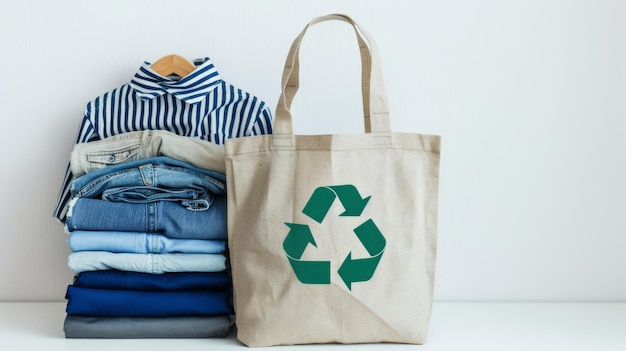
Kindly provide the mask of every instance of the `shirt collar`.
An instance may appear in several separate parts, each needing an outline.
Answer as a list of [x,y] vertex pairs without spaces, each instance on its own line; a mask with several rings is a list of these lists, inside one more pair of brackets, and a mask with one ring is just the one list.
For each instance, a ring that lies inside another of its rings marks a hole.
[[160,75],[150,68],[151,63],[145,61],[131,81],[130,85],[135,91],[138,96],[145,101],[163,95],[167,93],[187,103],[194,104],[199,102],[205,99],[207,94],[215,89],[221,81],[221,77],[210,59],[206,58],[195,60],[196,69],[184,77],[171,76],[165,77]]

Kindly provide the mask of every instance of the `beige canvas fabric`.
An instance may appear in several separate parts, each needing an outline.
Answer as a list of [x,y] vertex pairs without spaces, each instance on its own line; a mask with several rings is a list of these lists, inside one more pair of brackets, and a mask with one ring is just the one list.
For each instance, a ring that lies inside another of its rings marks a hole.
[[[257,347],[286,344],[395,342],[421,344],[426,340],[431,312],[435,267],[440,136],[390,132],[387,101],[376,47],[370,36],[345,15],[330,15],[314,19],[295,40],[286,62],[281,95],[275,116],[274,134],[226,140],[225,148],[228,195],[228,225],[238,339],[248,346]],[[349,23],[355,28],[362,56],[365,133],[358,135],[293,135],[290,107],[298,85],[298,52],[301,40],[309,25],[328,20],[341,20]]]

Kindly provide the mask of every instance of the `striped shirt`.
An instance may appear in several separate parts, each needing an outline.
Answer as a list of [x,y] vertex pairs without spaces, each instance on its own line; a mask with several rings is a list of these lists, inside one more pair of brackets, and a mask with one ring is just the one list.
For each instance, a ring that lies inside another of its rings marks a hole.
[[[187,76],[180,78],[176,76],[163,77],[150,68],[150,63],[145,62],[129,83],[95,98],[87,104],[84,115],[79,127],[75,143],[82,143],[103,139],[120,133],[147,130],[167,130],[180,135],[198,138],[222,145],[226,138],[265,134],[270,134],[272,130],[272,118],[270,110],[262,100],[223,81],[215,67],[209,58],[195,60],[196,69]],[[64,222],[70,195],[70,187],[73,177],[68,166],[53,216]]]

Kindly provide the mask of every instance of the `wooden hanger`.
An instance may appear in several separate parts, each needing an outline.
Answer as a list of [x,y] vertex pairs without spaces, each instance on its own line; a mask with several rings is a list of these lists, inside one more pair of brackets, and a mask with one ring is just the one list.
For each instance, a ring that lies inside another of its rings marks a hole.
[[160,75],[165,77],[170,75],[175,74],[181,77],[181,78],[187,75],[196,69],[196,66],[190,61],[184,57],[176,54],[173,54],[162,57],[150,66],[150,68]]

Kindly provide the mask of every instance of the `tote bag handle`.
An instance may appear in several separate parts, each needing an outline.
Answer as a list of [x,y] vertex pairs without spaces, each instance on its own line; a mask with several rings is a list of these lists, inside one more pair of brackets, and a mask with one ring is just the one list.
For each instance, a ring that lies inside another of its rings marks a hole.
[[274,128],[275,146],[293,146],[293,132],[292,117],[289,109],[299,86],[299,49],[303,38],[308,28],[317,23],[332,20],[338,20],[346,22],[353,26],[358,40],[361,55],[362,67],[362,90],[365,132],[369,133],[390,132],[390,121],[388,103],[378,51],[375,43],[372,38],[349,17],[341,14],[333,14],[315,18],[307,25],[293,42],[286,60],[281,85],[282,89],[275,115]]

